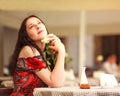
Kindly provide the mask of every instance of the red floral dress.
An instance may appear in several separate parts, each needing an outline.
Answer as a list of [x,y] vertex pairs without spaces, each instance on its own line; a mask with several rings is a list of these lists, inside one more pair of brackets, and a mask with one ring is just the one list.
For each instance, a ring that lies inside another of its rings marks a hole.
[[23,58],[19,58],[17,64],[16,69],[14,73],[14,89],[11,95],[9,96],[33,96],[33,92],[34,88],[39,87],[47,87],[47,85],[39,78],[38,77],[35,73],[35,71],[38,71],[42,69],[42,68],[46,68],[47,67],[45,62],[43,60],[41,56],[35,56],[33,57]]

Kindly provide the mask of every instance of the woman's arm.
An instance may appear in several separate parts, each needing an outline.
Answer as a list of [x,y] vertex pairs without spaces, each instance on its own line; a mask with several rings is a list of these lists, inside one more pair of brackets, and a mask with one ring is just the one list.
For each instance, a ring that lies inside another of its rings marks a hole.
[[51,34],[47,36],[49,37],[47,38],[50,38],[51,42],[50,40],[51,44],[50,49],[55,52],[57,52],[57,60],[54,68],[52,72],[51,72],[46,68],[45,70],[44,68],[37,72],[36,73],[39,77],[39,78],[45,82],[48,86],[55,87],[61,87],[63,85],[64,79],[64,73],[65,75],[64,70],[64,66],[65,52],[65,48],[63,44],[62,43],[59,38],[52,34]]

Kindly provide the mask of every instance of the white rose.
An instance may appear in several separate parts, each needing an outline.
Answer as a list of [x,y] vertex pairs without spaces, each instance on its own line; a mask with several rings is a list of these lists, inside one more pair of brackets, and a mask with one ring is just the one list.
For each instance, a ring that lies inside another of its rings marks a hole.
[[49,38],[45,37],[45,38],[41,40],[41,42],[47,44],[45,43],[49,43]]

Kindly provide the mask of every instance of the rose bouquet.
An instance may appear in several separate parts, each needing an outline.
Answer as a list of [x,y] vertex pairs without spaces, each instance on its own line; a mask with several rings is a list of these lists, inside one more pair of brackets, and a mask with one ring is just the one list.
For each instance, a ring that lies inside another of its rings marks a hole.
[[46,62],[47,65],[50,71],[52,71],[55,65],[56,61],[56,54],[55,54],[50,50],[49,45],[50,47],[49,39],[45,37],[41,42],[45,43],[46,44],[44,54],[43,52],[43,57]]
[[[52,71],[55,65],[56,61],[56,54],[55,54],[50,50],[49,46],[50,46],[49,40],[46,36],[41,42],[45,43],[46,44],[44,54],[43,52],[43,57],[46,62],[47,65],[50,71]],[[65,58],[65,64],[67,64],[71,62],[72,60],[72,58],[67,54],[69,53],[66,53]]]

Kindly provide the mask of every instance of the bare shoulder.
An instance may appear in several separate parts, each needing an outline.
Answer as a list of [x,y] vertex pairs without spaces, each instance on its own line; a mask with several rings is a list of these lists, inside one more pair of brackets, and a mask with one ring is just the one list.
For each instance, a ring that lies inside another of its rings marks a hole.
[[[19,56],[19,58],[23,57],[27,58],[25,57],[31,57],[35,56],[34,51],[33,53],[33,48],[29,46],[24,46],[21,50]],[[34,49],[35,51],[35,48]]]

